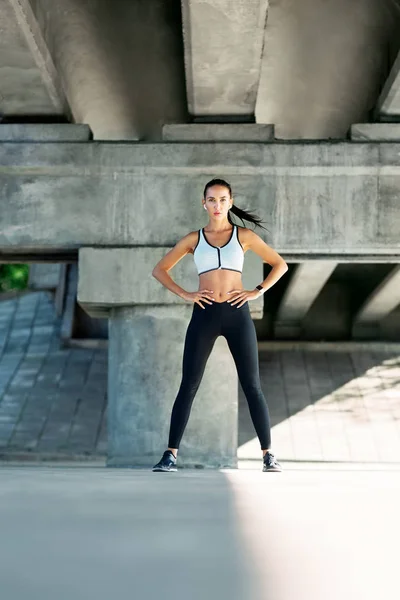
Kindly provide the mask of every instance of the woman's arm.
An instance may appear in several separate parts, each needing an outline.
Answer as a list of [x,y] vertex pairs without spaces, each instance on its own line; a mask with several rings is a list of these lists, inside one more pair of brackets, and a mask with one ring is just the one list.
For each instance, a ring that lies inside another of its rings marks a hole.
[[152,272],[152,275],[163,285],[172,292],[183,298],[188,292],[174,282],[168,273],[185,255],[191,252],[197,241],[198,237],[198,233],[196,232],[191,232],[177,242],[175,246],[157,263]]
[[268,289],[274,285],[283,275],[288,270],[288,266],[286,262],[274,249],[269,246],[256,234],[251,229],[246,229],[243,236],[243,241],[246,247],[254,252],[262,258],[264,262],[272,266],[272,269],[264,281],[260,282],[260,284],[265,290],[259,293],[263,293]]

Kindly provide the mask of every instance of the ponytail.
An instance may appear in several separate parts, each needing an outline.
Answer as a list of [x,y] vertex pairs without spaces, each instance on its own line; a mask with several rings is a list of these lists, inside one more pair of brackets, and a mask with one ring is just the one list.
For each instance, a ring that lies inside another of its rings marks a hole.
[[[266,229],[261,223],[264,221],[256,214],[252,211],[247,211],[238,207],[236,204],[232,204],[231,208],[228,212],[227,216],[229,223],[233,225],[235,224],[231,217],[231,213],[237,216],[242,222],[244,227],[244,220],[248,221],[254,224],[259,227]],[[214,185],[220,185],[226,187],[229,191],[230,196],[232,199],[232,193],[230,184],[224,180],[215,178],[207,183],[204,189],[203,197],[205,198],[208,188]]]

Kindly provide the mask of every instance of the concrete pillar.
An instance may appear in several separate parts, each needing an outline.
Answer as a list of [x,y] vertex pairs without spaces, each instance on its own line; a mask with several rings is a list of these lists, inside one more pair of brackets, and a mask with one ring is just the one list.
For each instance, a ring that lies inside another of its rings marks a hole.
[[[193,306],[157,305],[115,308],[111,310],[109,322],[108,427],[108,454],[107,465],[113,467],[150,466],[157,462],[167,446],[171,411],[181,381],[183,349],[186,330]],[[194,400],[190,417],[180,447],[180,465],[186,467],[233,467],[237,466],[238,384],[235,366],[225,339],[219,337],[209,358],[203,378]]]
[[[109,317],[108,428],[108,452],[107,465],[113,467],[150,467],[158,460],[167,446],[171,411],[181,380],[185,336],[193,306],[163,287],[151,274],[152,268],[170,248],[134,247],[130,248],[80,248],[79,254],[78,302],[90,316]],[[235,364],[225,338],[218,337],[207,363],[202,381],[195,397],[189,421],[180,445],[180,465],[186,467],[233,467],[237,466],[238,392],[238,380]],[[198,290],[198,278],[192,257],[187,254],[173,269],[172,277],[184,290]],[[254,287],[262,278],[262,261],[253,253],[246,253],[255,257],[245,265],[244,287]],[[253,316],[262,317],[262,297],[249,304]]]

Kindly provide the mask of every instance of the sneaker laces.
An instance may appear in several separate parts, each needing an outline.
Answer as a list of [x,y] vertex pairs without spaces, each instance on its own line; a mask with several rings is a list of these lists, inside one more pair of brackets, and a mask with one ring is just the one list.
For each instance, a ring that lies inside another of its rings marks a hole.
[[268,463],[269,466],[275,466],[276,464],[276,458],[273,453],[269,452],[267,452],[264,457],[264,461]]

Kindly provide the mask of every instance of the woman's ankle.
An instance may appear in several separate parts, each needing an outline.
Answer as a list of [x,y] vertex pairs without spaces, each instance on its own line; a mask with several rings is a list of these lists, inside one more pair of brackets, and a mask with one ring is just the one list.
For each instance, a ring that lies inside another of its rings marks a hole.
[[169,448],[168,446],[167,450],[169,450],[174,456],[176,460],[177,457],[178,449],[173,448]]

